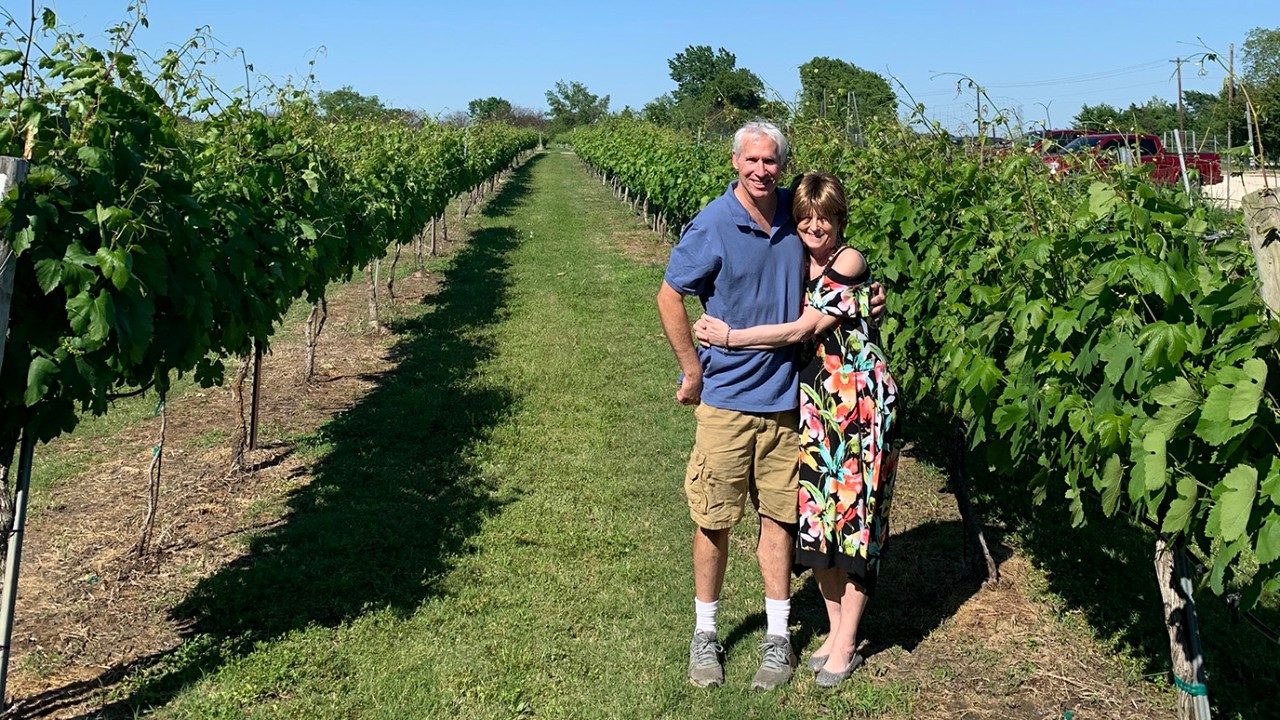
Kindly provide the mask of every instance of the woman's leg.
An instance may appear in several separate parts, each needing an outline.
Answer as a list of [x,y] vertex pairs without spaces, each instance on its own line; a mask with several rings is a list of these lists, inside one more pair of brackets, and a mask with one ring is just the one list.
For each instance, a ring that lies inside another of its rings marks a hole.
[[841,623],[842,600],[845,589],[846,575],[844,571],[839,568],[828,568],[821,570],[815,569],[813,573],[823,599],[829,621],[829,625],[827,635],[823,645],[814,651],[814,655],[829,656],[836,641],[837,631]]
[[844,571],[836,569],[841,587],[839,607],[839,625],[835,626],[828,640],[829,646],[824,644],[828,651],[828,660],[825,666],[826,671],[836,673],[843,672],[852,660],[858,641],[858,628],[868,596],[860,585],[848,578]]

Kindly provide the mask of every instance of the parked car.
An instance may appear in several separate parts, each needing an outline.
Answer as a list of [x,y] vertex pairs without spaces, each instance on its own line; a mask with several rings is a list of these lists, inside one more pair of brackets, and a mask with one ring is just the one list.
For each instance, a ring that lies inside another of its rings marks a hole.
[[1029,132],[1023,136],[1025,143],[1035,152],[1043,154],[1059,154],[1065,146],[1074,140],[1087,134],[1087,131],[1076,129],[1043,129]]
[[[1182,170],[1176,153],[1167,152],[1159,137],[1151,134],[1104,133],[1081,136],[1067,144],[1059,154],[1047,153],[1042,158],[1052,174],[1065,173],[1085,162],[1080,157],[1088,155],[1090,161],[1102,168],[1116,162],[1153,165],[1152,179],[1159,182],[1176,183],[1182,181]],[[1193,183],[1210,185],[1223,181],[1219,154],[1184,152],[1184,161]]]

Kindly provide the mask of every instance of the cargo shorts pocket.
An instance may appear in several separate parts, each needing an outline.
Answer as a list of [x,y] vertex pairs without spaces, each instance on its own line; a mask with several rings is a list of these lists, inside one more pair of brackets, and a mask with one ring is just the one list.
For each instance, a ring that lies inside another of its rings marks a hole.
[[694,449],[686,473],[685,487],[692,519],[700,527],[706,529],[724,529],[732,527],[742,518],[745,496],[745,478],[736,481],[732,473],[728,474],[714,468],[704,452]]
[[707,512],[709,503],[707,494],[706,457],[705,453],[695,448],[692,452],[687,466],[684,487],[690,510],[696,520]]

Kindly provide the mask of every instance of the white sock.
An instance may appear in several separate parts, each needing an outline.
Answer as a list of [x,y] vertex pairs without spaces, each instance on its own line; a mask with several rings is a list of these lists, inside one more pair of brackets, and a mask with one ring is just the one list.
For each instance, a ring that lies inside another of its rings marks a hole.
[[790,599],[778,600],[765,597],[765,609],[767,621],[766,635],[789,637],[788,623],[789,625]]
[[696,617],[695,632],[706,632],[717,633],[716,617],[718,609],[718,600],[710,602],[704,602],[695,598],[695,613]]

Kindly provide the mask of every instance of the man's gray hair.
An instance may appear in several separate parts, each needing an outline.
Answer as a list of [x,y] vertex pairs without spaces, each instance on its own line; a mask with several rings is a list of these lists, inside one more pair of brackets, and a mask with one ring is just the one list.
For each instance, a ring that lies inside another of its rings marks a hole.
[[752,121],[745,124],[736,131],[733,138],[732,151],[735,156],[741,153],[744,140],[747,136],[766,137],[773,141],[777,148],[779,167],[786,168],[789,149],[789,144],[782,132],[776,125],[766,121]]

